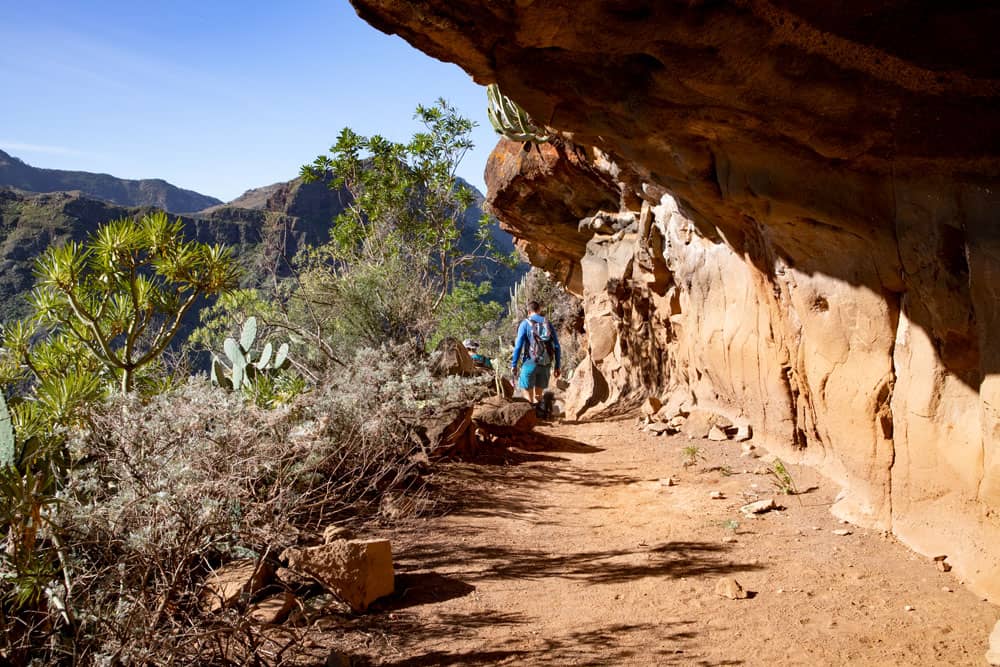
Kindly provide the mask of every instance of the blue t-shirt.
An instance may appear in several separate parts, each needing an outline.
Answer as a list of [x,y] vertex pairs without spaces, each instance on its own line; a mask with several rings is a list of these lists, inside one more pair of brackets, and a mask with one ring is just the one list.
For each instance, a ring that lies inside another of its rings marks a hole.
[[[541,315],[537,314],[533,314],[520,323],[518,330],[511,364],[512,368],[517,366],[521,361],[526,361],[529,357],[531,338],[531,327],[529,320],[538,323],[542,323],[546,319]],[[555,368],[559,370],[561,363],[561,350],[555,330],[550,324],[549,328],[551,332],[554,351],[554,358]]]

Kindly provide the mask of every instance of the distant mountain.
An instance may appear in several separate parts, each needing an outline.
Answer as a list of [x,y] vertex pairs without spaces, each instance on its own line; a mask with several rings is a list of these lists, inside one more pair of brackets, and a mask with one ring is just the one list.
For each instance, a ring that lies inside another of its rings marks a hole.
[[[316,245],[327,240],[333,219],[343,211],[351,197],[345,190],[331,190],[325,182],[304,183],[300,178],[248,191],[228,204],[215,204],[197,212],[180,216],[189,235],[196,240],[232,246],[246,270],[246,284],[258,284],[274,272],[287,276],[290,260],[304,244]],[[25,297],[35,283],[32,271],[34,259],[52,243],[84,239],[103,222],[123,217],[140,217],[158,206],[123,206],[97,199],[80,192],[34,193],[0,186],[0,323],[22,316],[26,309]],[[526,266],[514,270],[483,264],[480,275],[493,281],[493,299],[504,301],[508,290],[526,272]],[[462,238],[462,247],[474,247],[478,220],[481,215],[482,196],[477,192],[476,203],[467,213]],[[495,243],[504,253],[513,251],[513,240],[494,223],[492,230]]]
[[[233,219],[267,221],[272,225],[285,225],[285,234],[293,240],[287,251],[295,252],[300,241],[313,245],[329,240],[329,232],[333,219],[344,211],[351,199],[348,191],[329,188],[327,182],[304,183],[301,178],[250,190],[227,204],[213,206],[194,215],[214,219],[229,220]],[[527,265],[515,269],[483,264],[480,277],[489,279],[493,287],[490,297],[504,303],[510,289],[527,270]],[[477,236],[479,221],[483,214],[484,196],[467,182],[461,182],[472,189],[474,194],[473,205],[466,211],[460,245],[464,250],[473,250],[478,244]],[[490,228],[493,243],[502,252],[508,254],[514,251],[513,237],[499,229],[495,221]],[[267,257],[280,259],[280,255],[270,252]]]
[[[102,223],[122,217],[139,217],[156,209],[152,207],[125,207],[86,196],[78,192],[32,193],[0,187],[0,323],[23,316],[27,308],[26,296],[34,285],[33,267],[35,258],[51,244],[73,240],[82,241]],[[201,241],[231,245],[243,264],[253,271],[260,262],[261,253],[268,244],[269,227],[260,225],[256,220],[241,220],[236,217],[201,217],[179,216],[183,221],[188,235]]]
[[86,172],[36,168],[0,150],[0,187],[7,186],[30,192],[43,193],[78,191],[86,196],[124,206],[153,206],[174,213],[185,213],[199,211],[222,202],[217,199],[192,191],[179,188],[161,179],[127,180],[108,175]]

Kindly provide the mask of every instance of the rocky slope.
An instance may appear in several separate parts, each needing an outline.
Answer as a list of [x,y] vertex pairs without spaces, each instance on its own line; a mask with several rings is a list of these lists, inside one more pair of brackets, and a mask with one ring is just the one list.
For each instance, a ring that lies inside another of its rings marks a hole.
[[[307,184],[295,179],[249,191],[229,204],[218,204],[195,213],[180,216],[189,230],[198,240],[234,246],[247,270],[248,281],[263,280],[274,272],[285,276],[290,268],[287,261],[305,244],[317,245],[327,240],[332,220],[343,211],[348,198],[347,192],[330,190],[325,182]],[[124,207],[75,192],[38,194],[0,187],[0,323],[23,315],[26,307],[24,297],[33,284],[33,259],[52,243],[69,239],[82,240],[103,222],[121,217],[138,216],[156,207]],[[491,279],[494,287],[492,297],[502,302],[527,267],[510,268],[482,266],[482,277]],[[462,243],[473,248],[484,198],[477,191],[475,202],[466,215]],[[513,239],[493,224],[492,233],[498,249],[510,253],[513,249]]]
[[0,185],[38,193],[78,191],[87,196],[123,206],[151,206],[175,213],[184,213],[196,211],[221,203],[218,199],[192,191],[179,188],[161,179],[128,180],[109,175],[86,172],[36,168],[0,150]]
[[750,423],[757,436],[777,452],[816,464],[845,487],[834,511],[866,526],[891,529],[919,552],[944,553],[974,590],[1000,601],[1000,332],[1000,236],[995,218],[1000,206],[1000,73],[996,39],[1000,10],[983,3],[957,6],[911,0],[822,4],[805,0],[735,0],[730,2],[553,0],[488,3],[477,0],[351,0],[362,17],[385,31],[394,32],[435,57],[459,63],[480,83],[497,82],[539,122],[564,133],[565,141],[524,151],[520,145],[500,143],[488,167],[489,201],[535,262],[557,272],[586,302],[590,357],[577,379],[575,411],[583,417],[649,394],[679,397]]

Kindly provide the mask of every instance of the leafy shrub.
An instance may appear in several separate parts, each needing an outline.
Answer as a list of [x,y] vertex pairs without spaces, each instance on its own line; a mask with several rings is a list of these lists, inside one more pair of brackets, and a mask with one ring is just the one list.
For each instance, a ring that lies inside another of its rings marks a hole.
[[[86,412],[86,427],[72,432],[66,447],[75,462],[48,513],[48,527],[39,538],[55,545],[61,574],[48,570],[38,618],[43,618],[31,639],[35,658],[51,662],[137,664],[216,664],[227,650],[242,654],[245,665],[259,648],[260,635],[235,611],[206,616],[198,608],[199,585],[208,570],[234,558],[273,557],[284,548],[310,539],[332,522],[390,519],[383,514],[387,494],[421,494],[422,482],[413,458],[418,446],[409,436],[411,426],[399,417],[482,391],[468,380],[433,378],[426,360],[408,349],[361,350],[348,372],[327,374],[315,388],[270,411],[196,378],[166,394],[144,399],[135,394],[116,395]],[[0,656],[15,656],[19,638],[8,628]],[[8,563],[0,561],[0,580],[7,580],[12,572]]]

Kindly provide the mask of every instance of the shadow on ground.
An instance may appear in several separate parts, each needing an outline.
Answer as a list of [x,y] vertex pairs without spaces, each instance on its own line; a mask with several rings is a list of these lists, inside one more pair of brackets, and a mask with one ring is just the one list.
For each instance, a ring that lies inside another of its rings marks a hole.
[[[374,653],[369,664],[402,667],[430,665],[603,665],[628,664],[687,665],[736,665],[740,662],[706,662],[697,658],[694,625],[687,621],[657,620],[641,624],[614,624],[583,631],[565,630],[555,636],[546,636],[542,620],[491,608],[456,614],[434,604],[475,594],[477,587],[487,582],[516,586],[528,581],[553,579],[591,586],[633,581],[649,577],[674,578],[721,575],[760,569],[759,564],[734,562],[726,544],[690,541],[672,541],[631,547],[573,550],[555,553],[515,543],[496,543],[484,537],[480,528],[450,525],[446,532],[427,530],[426,525],[414,525],[397,533],[396,594],[375,604],[366,620],[364,653]],[[435,493],[443,497],[454,517],[514,517],[545,526],[544,513],[553,508],[545,502],[554,486],[609,488],[641,482],[641,477],[567,465],[558,454],[593,454],[603,449],[567,438],[538,434],[481,450],[475,461],[449,464],[435,481]],[[655,646],[649,643],[650,633],[656,636]]]

